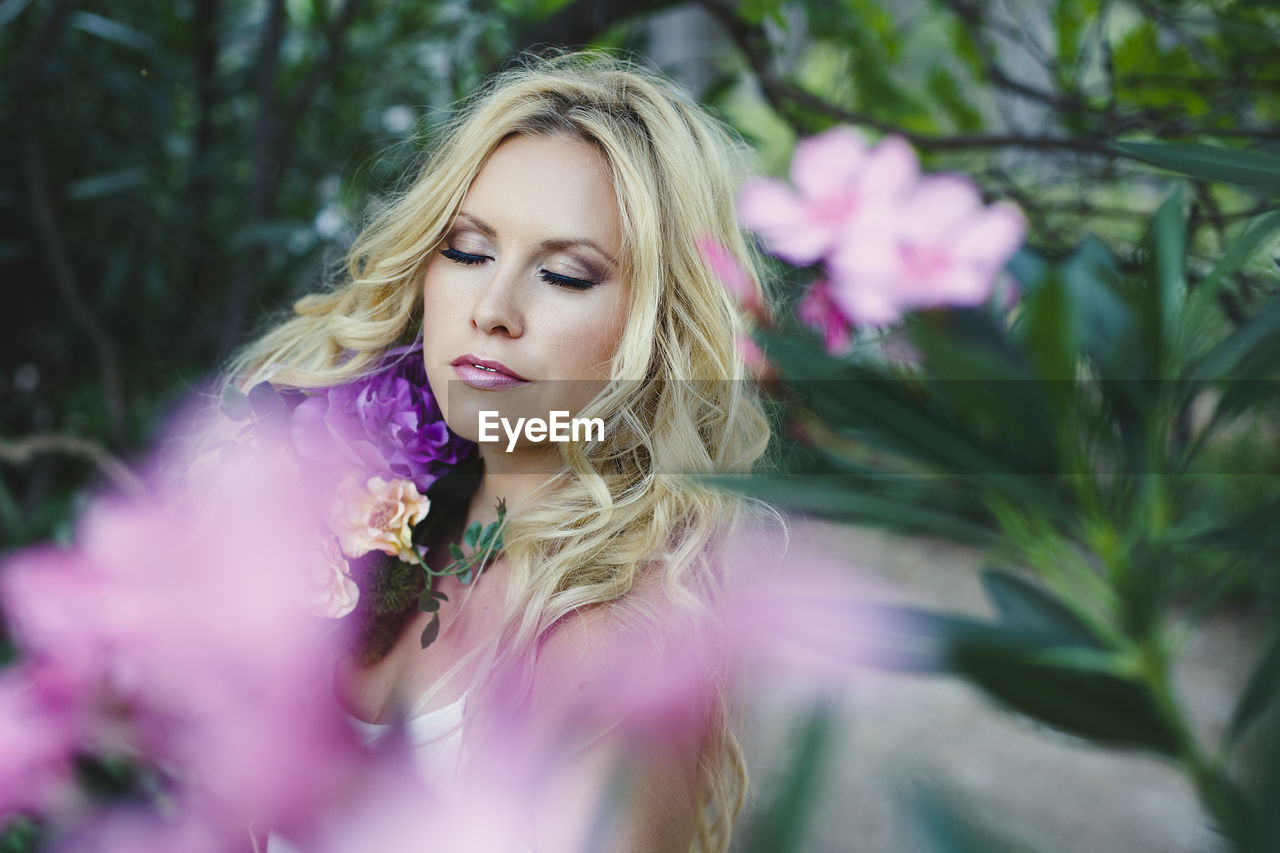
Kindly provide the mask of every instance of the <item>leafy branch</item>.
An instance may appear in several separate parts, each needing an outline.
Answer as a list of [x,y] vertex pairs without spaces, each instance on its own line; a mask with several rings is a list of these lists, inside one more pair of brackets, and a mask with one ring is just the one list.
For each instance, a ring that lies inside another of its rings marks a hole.
[[419,552],[418,562],[426,576],[426,582],[418,601],[418,611],[434,614],[421,635],[421,646],[424,650],[437,638],[440,626],[438,612],[441,601],[448,601],[447,594],[433,588],[434,579],[455,575],[463,585],[470,584],[496,557],[502,548],[502,528],[506,514],[505,501],[500,499],[497,506],[497,520],[482,526],[480,521],[474,521],[464,530],[463,543],[472,551],[469,555],[456,543],[449,543],[448,548],[452,561],[442,569],[436,570],[431,568]]

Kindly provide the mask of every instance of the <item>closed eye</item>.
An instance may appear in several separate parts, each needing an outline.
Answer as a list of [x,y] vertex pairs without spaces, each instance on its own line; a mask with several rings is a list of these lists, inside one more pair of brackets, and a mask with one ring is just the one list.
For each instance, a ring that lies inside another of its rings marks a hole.
[[596,286],[598,282],[585,279],[570,277],[559,274],[543,269],[539,271],[539,276],[546,282],[562,287],[579,290],[585,290]]
[[488,256],[465,253],[449,247],[441,250],[441,254],[445,257],[457,263],[465,265],[471,265],[478,264],[490,259]]

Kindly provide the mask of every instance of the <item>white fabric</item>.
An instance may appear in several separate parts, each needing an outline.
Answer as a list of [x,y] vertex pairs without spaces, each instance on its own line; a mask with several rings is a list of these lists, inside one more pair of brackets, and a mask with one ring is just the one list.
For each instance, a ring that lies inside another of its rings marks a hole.
[[[456,700],[449,704],[409,719],[406,723],[408,737],[413,753],[414,761],[423,779],[438,785],[441,779],[451,778],[455,773],[461,752],[462,726],[466,692]],[[366,745],[374,744],[392,730],[390,725],[365,722],[352,717],[347,717]],[[266,853],[301,853],[300,849],[288,840],[272,832],[268,838]]]

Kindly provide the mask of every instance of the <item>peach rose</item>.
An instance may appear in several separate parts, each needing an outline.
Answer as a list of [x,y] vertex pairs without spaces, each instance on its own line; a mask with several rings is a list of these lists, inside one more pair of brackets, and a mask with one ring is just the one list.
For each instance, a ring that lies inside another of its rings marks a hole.
[[411,540],[413,527],[427,515],[431,502],[417,490],[412,480],[405,479],[385,480],[374,476],[362,487],[352,481],[343,489],[334,516],[334,528],[343,552],[353,559],[375,550],[414,563],[418,558]]

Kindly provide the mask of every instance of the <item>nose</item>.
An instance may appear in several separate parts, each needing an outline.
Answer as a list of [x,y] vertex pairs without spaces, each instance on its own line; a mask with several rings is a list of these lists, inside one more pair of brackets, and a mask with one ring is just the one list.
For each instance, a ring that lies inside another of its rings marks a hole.
[[494,273],[477,296],[472,312],[472,324],[482,332],[503,335],[514,338],[523,333],[523,318],[522,291],[517,270],[494,264]]

